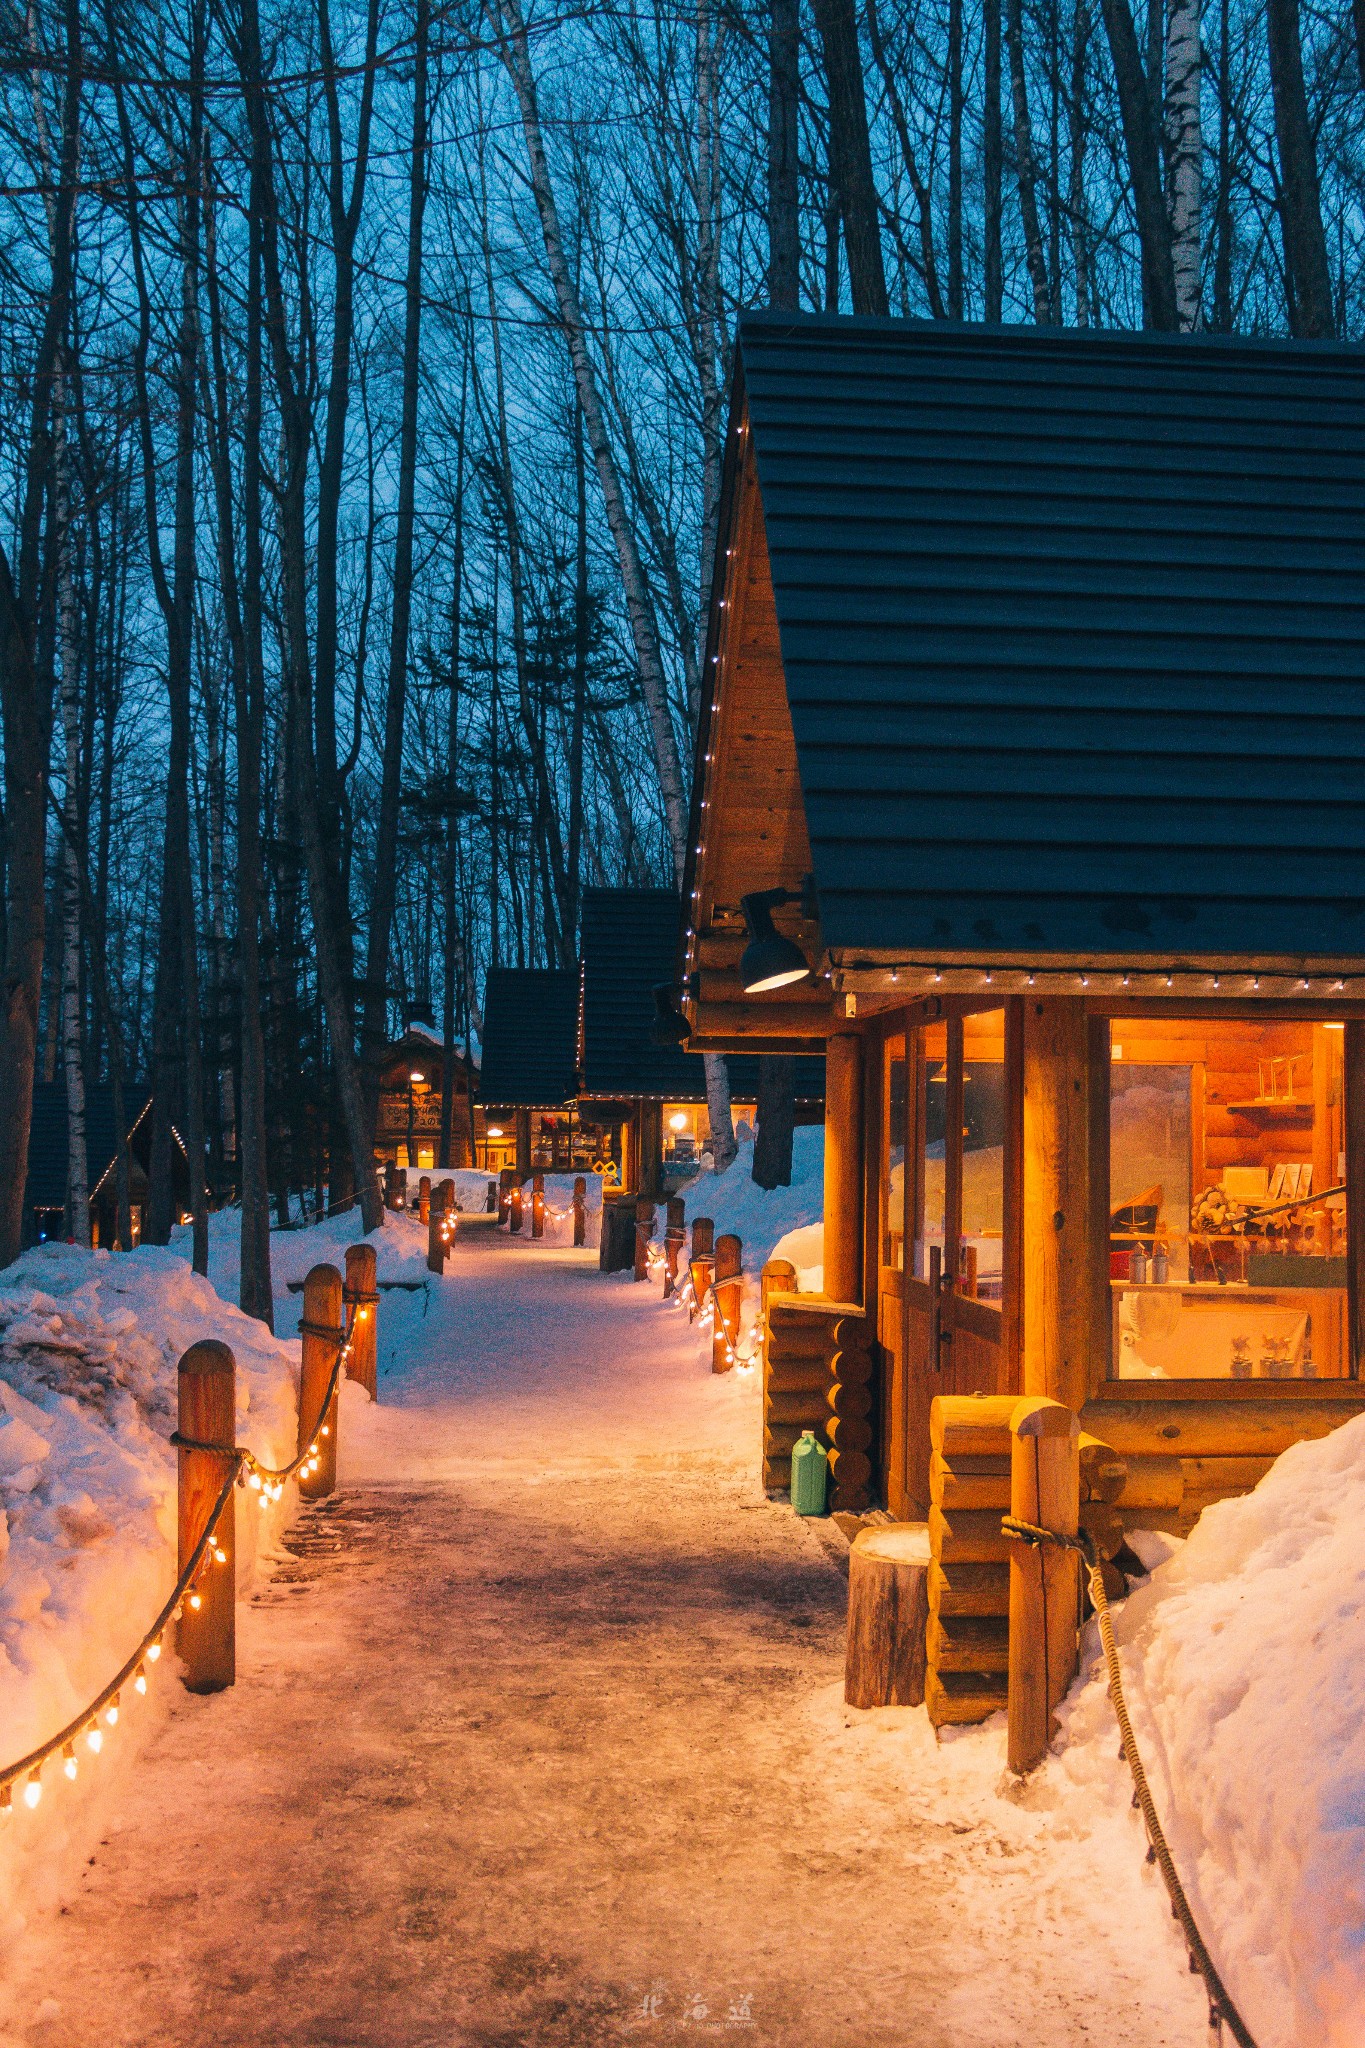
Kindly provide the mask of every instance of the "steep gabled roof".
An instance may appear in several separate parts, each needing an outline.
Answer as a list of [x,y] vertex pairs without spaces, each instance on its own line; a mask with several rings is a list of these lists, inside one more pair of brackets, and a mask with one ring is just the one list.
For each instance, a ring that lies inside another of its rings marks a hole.
[[573,970],[492,968],[487,975],[479,1095],[489,1105],[556,1108],[572,1100],[576,1089],[576,1049],[578,1018],[578,973]]
[[751,430],[752,454],[729,453],[729,493],[755,470],[824,946],[964,956],[1345,959],[1365,957],[1365,357],[1354,346],[961,327],[930,323],[754,315],[740,321],[734,406]]
[[[25,1197],[25,1207],[56,1208],[66,1204],[68,1160],[67,1094],[64,1081],[34,1082]],[[114,1164],[117,1151],[112,1085],[105,1082],[87,1086],[85,1107],[88,1187],[93,1195]],[[130,1083],[125,1092],[125,1113],[129,1118],[131,1136],[150,1104],[146,1090]]]

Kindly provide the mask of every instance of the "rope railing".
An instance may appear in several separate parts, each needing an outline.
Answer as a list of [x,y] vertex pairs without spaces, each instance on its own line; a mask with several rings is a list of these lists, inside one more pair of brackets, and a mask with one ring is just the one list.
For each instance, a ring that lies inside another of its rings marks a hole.
[[1122,1743],[1121,1758],[1128,1763],[1134,1786],[1134,1803],[1142,1813],[1149,1842],[1148,1857],[1160,1870],[1176,1918],[1185,1937],[1191,1965],[1202,1977],[1209,1997],[1209,2023],[1220,2039],[1225,2023],[1239,2048],[1257,2048],[1256,2042],[1227,1989],[1198,1928],[1161,1825],[1126,1706],[1121,1667],[1100,1556],[1092,1538],[1084,1528],[1071,1537],[1009,1515],[1001,1521],[1005,1536],[1034,1547],[1049,1545],[1078,1552],[1087,1568],[1091,1601],[1095,1611],[1109,1679],[1108,1694],[1118,1722]]
[[203,1603],[200,1582],[206,1571],[228,1566],[230,1554],[216,1538],[236,1486],[247,1486],[259,1492],[262,1509],[281,1497],[288,1479],[309,1477],[317,1471],[322,1439],[332,1434],[327,1417],[354,1347],[356,1326],[370,1317],[369,1306],[357,1304],[343,1329],[325,1329],[302,1320],[300,1330],[335,1341],[338,1348],[313,1427],[304,1434],[304,1447],[286,1466],[270,1466],[247,1447],[207,1442],[174,1430],[168,1440],[178,1449],[209,1455],[226,1463],[226,1476],[171,1591],[130,1654],[108,1682],[60,1730],[16,1761],[0,1768],[0,1817],[13,1812],[15,1785],[23,1780],[23,1803],[32,1811],[42,1798],[42,1767],[60,1754],[65,1777],[72,1781],[79,1775],[75,1743],[83,1737],[92,1755],[102,1752],[106,1730],[118,1726],[122,1692],[129,1683],[140,1696],[148,1692],[147,1667],[160,1660],[166,1627],[181,1620],[186,1606],[196,1613]]

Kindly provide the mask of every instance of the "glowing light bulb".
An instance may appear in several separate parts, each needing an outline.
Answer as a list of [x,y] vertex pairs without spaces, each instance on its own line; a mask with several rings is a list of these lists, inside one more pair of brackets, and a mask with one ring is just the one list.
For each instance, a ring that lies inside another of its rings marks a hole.
[[156,1662],[162,1654],[162,1646],[159,1640],[149,1645],[146,1654],[147,1662]]
[[105,1721],[110,1728],[117,1725],[119,1718],[119,1695],[115,1693],[105,1711]]
[[86,1736],[88,1746],[93,1753],[98,1755],[102,1749],[104,1740],[103,1732],[96,1726],[88,1730]]
[[147,1691],[147,1680],[143,1666],[139,1665],[135,1673],[134,1682],[135,1690],[140,1694],[145,1695]]
[[74,1781],[77,1775],[77,1762],[73,1745],[69,1743],[63,1747],[63,1771],[68,1780]]
[[24,1800],[27,1807],[31,1810],[37,1807],[42,1797],[42,1787],[39,1773],[35,1770],[30,1776],[24,1788]]
[[[188,1603],[192,1611],[197,1612],[202,1608],[202,1597],[197,1591],[190,1594]],[[145,1682],[141,1689],[145,1691]]]
[[324,1424],[321,1430],[321,1435],[325,1437],[330,1435],[330,1425]]
[[259,1473],[254,1470],[250,1473],[248,1483],[254,1489],[259,1491],[262,1486],[262,1481]]
[[215,1545],[213,1552],[214,1561],[221,1565],[227,1563],[227,1555],[225,1550],[220,1546]]

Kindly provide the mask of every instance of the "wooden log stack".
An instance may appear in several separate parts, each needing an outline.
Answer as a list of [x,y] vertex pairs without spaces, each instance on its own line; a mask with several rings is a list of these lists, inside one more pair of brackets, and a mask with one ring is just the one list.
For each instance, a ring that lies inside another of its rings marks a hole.
[[936,1727],[981,1721],[1008,1704],[1011,1544],[1001,1531],[1002,1517],[1010,1511],[1011,1459],[1010,1422],[1018,1397],[938,1396],[931,1405],[931,1440],[926,1698],[930,1720]]
[[830,1449],[831,1507],[835,1512],[860,1512],[870,1500],[872,1340],[866,1319],[859,1310],[823,1297],[781,1291],[789,1266],[770,1272],[765,1281],[766,1308],[763,1353],[763,1485],[771,1493],[790,1488],[792,1448],[805,1429],[812,1429]]

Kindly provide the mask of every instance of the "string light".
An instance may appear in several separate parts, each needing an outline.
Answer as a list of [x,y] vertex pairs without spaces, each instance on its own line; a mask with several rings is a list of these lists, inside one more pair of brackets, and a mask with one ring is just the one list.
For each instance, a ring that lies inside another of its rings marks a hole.
[[76,1779],[78,1767],[73,1743],[68,1742],[63,1746],[62,1753],[64,1775],[72,1782]]
[[96,1724],[90,1728],[86,1734],[87,1744],[92,1753],[98,1755],[102,1749],[104,1740],[103,1733]]
[[36,1769],[30,1773],[23,1795],[26,1806],[31,1810],[36,1808],[42,1798],[42,1786],[40,1771]]

